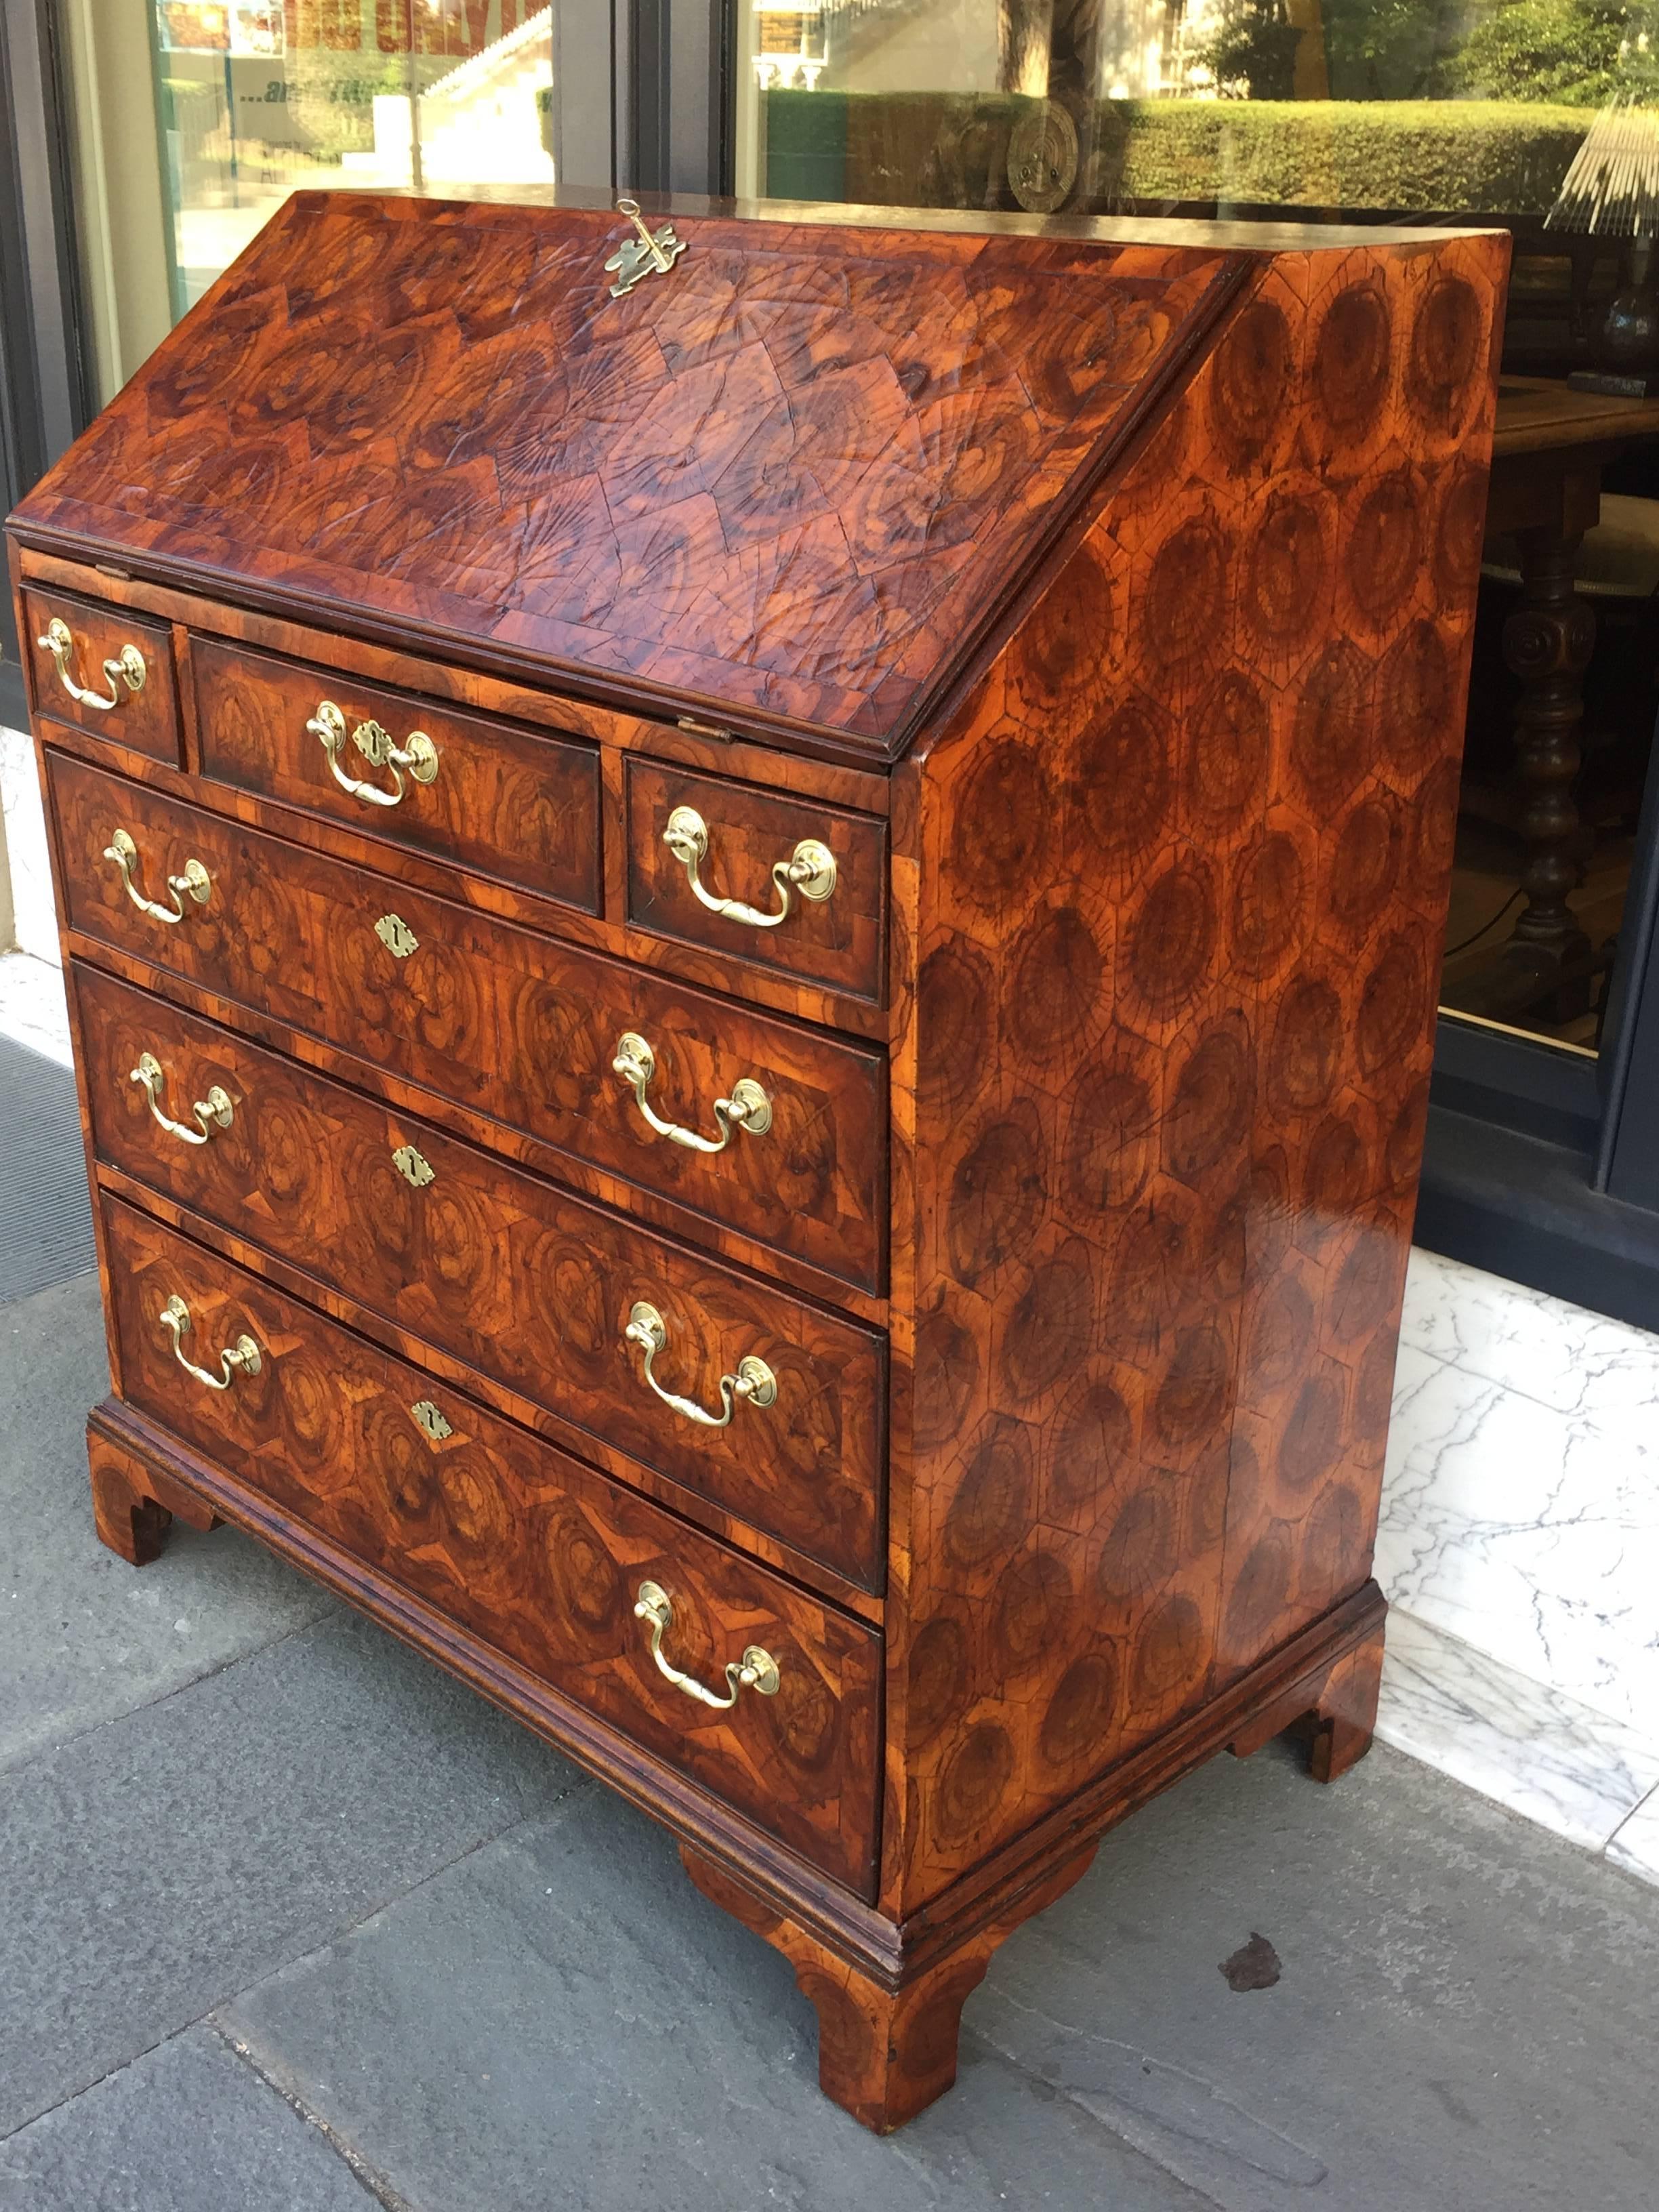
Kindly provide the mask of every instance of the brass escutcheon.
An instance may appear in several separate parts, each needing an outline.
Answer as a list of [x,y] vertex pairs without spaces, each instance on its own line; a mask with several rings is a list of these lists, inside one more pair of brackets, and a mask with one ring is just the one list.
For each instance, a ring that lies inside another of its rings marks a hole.
[[435,1403],[429,1400],[421,1400],[410,1407],[411,1418],[429,1443],[435,1444],[450,1437],[453,1433],[453,1426]]
[[398,1173],[413,1188],[419,1189],[429,1185],[434,1181],[434,1172],[423,1155],[412,1145],[405,1145],[395,1149],[392,1154],[392,1164]]
[[672,222],[665,223],[654,234],[646,227],[638,203],[629,197],[617,200],[615,209],[632,223],[635,235],[626,238],[603,265],[606,272],[615,274],[617,279],[609,289],[611,298],[625,296],[647,273],[669,273],[677,260],[688,250],[686,243],[678,238]]
[[418,947],[419,940],[406,923],[396,913],[386,913],[374,923],[374,933],[389,951],[398,959],[408,958]]

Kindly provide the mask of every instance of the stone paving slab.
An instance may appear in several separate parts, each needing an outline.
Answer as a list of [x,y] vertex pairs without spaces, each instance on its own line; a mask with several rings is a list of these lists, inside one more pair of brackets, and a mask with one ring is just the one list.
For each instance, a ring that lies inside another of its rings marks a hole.
[[210,2029],[198,2027],[173,2038],[0,2142],[0,2212],[377,2212],[377,2199],[321,2134],[236,2057]]
[[694,1891],[665,1833],[597,1787],[477,1852],[325,1950],[245,1992],[216,2015],[271,2078],[301,2098],[421,2212],[634,2212],[655,2203],[722,2212],[911,2207],[1003,2212],[1009,2207],[1106,2208],[1115,2212],[1197,2212],[1208,2202],[1126,2145],[1080,2106],[1051,2096],[989,2053],[977,2057],[963,2095],[952,2096],[891,2140],[878,2141],[823,2097],[817,2086],[816,2021],[782,1960]]
[[149,1706],[12,1766],[0,1788],[0,2134],[78,2090],[291,1958],[308,1952],[475,1846],[556,1800],[576,1784],[575,1772],[537,1740],[370,1624],[342,1611]]
[[[1659,1902],[1559,1841],[1386,1751],[1326,1792],[1275,1748],[1245,1765],[1222,1758],[1115,1832],[1083,1883],[1008,1944],[967,2009],[959,2087],[893,2140],[876,2142],[818,2095],[813,2018],[781,1960],[693,1893],[665,1837],[598,1790],[481,1850],[325,1949],[243,1993],[219,2015],[274,2079],[297,2091],[421,2212],[542,2212],[549,2204],[623,2212],[653,2200],[750,2212],[781,2203],[804,2212],[878,2206],[1237,2212],[1652,2211],[1659,2162],[1650,2067],[1659,2017]],[[1258,1932],[1280,1956],[1277,1984],[1236,1994],[1219,1965]]]
[[330,1596],[236,1530],[203,1533],[175,1526],[161,1559],[140,1571],[107,1550],[94,1535],[83,1441],[86,1413],[109,1389],[97,1275],[91,1273],[0,1310],[0,1765],[150,1701],[336,1609]]

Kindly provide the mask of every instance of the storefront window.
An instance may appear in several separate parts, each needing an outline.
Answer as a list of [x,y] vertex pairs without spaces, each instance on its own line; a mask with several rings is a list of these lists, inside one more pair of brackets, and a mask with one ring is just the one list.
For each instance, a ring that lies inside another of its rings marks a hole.
[[546,0],[153,0],[153,40],[172,230],[176,313],[191,306],[294,189],[404,189],[461,197],[556,179],[554,103],[557,9]]
[[[1568,375],[1597,369],[1616,292],[1634,301],[1650,356],[1633,366],[1659,395],[1659,319],[1649,238],[1659,225],[1659,0],[830,0],[817,9],[742,0],[733,67],[737,191],[775,198],[1008,211],[1497,222],[1516,237],[1493,492],[1445,970],[1446,1009],[1583,1053],[1600,1049],[1616,968],[1654,724],[1659,645],[1659,398],[1615,402],[1597,451]],[[1565,614],[1574,580],[1601,633],[1594,652],[1564,645],[1570,688],[1584,664],[1582,725],[1524,664]]]

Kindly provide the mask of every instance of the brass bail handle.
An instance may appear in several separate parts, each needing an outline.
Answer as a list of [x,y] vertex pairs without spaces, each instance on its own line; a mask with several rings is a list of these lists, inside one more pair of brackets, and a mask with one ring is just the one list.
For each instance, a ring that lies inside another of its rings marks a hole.
[[699,871],[708,854],[709,833],[703,817],[694,809],[682,805],[672,810],[662,839],[684,867],[693,894],[707,909],[726,919],[756,928],[774,929],[788,919],[794,894],[813,902],[827,901],[836,889],[837,868],[834,854],[819,841],[806,838],[798,842],[792,855],[774,864],[770,873],[781,896],[776,910],[766,913],[741,901],[713,894],[702,883]]
[[198,1126],[193,1129],[170,1117],[161,1104],[161,1093],[165,1082],[165,1071],[154,1054],[147,1050],[142,1053],[137,1066],[130,1072],[130,1081],[143,1085],[150,1114],[161,1128],[187,1146],[204,1146],[216,1133],[231,1127],[234,1118],[234,1103],[222,1085],[211,1085],[205,1098],[193,1103],[191,1110]]
[[176,1293],[170,1295],[157,1316],[160,1324],[172,1334],[173,1353],[179,1365],[199,1383],[214,1391],[228,1390],[239,1373],[256,1377],[261,1372],[263,1362],[260,1346],[246,1332],[238,1335],[233,1346],[219,1352],[220,1374],[216,1376],[191,1362],[185,1354],[182,1340],[191,1327],[191,1311],[185,1299]]
[[142,651],[131,641],[123,645],[118,655],[103,662],[103,673],[110,692],[106,697],[81,684],[70,672],[69,663],[75,651],[73,634],[62,617],[53,617],[36,644],[52,656],[61,686],[76,703],[102,711],[111,711],[123,705],[127,696],[142,690],[147,678],[147,668]]
[[769,1407],[775,1402],[779,1390],[775,1376],[765,1362],[752,1354],[740,1359],[736,1374],[722,1375],[719,1383],[722,1408],[719,1414],[710,1413],[693,1401],[665,1390],[653,1372],[654,1359],[666,1346],[667,1329],[659,1310],[643,1300],[633,1304],[624,1332],[625,1340],[644,1350],[643,1376],[648,1387],[669,1408],[700,1426],[719,1429],[730,1425],[738,1400],[746,1401],[758,1408]]
[[188,858],[181,875],[167,877],[167,883],[172,902],[170,907],[146,896],[138,888],[132,875],[139,856],[135,841],[125,829],[118,827],[112,833],[110,844],[102,850],[101,858],[115,865],[131,903],[147,915],[171,927],[185,921],[188,911],[184,902],[186,897],[198,905],[206,905],[211,895],[211,879],[206,868],[197,858]]
[[393,781],[391,790],[351,776],[342,768],[340,756],[347,738],[347,720],[337,704],[325,698],[304,726],[321,742],[332,777],[342,790],[363,803],[387,807],[399,804],[404,795],[404,772],[418,785],[429,785],[435,781],[440,766],[436,746],[424,732],[415,731],[400,747],[380,722],[369,717],[350,731],[351,744],[371,767],[389,769]]
[[683,1147],[705,1154],[716,1154],[725,1150],[736,1127],[755,1136],[764,1135],[771,1127],[772,1110],[770,1098],[758,1083],[745,1076],[735,1084],[730,1098],[715,1098],[712,1109],[721,1134],[713,1139],[658,1115],[645,1094],[656,1073],[655,1054],[647,1040],[636,1032],[624,1032],[617,1042],[611,1068],[631,1090],[641,1115],[656,1133]]
[[724,1697],[672,1665],[662,1650],[663,1638],[673,1624],[673,1605],[666,1592],[654,1580],[646,1580],[639,1586],[634,1613],[649,1625],[651,1654],[656,1666],[665,1679],[689,1697],[718,1711],[734,1707],[742,1691],[747,1687],[767,1698],[777,1695],[781,1679],[777,1662],[763,1647],[751,1644],[744,1650],[740,1662],[728,1662],[724,1669],[728,1692]]

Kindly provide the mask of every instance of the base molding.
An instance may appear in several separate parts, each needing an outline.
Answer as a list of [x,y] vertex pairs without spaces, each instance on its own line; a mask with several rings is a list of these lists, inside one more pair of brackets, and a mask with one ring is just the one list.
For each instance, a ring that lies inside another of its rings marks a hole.
[[820,2078],[826,2093],[876,2131],[896,2129],[952,2084],[961,2008],[1005,1939],[1080,1878],[1106,1831],[1224,1748],[1246,1757],[1287,1727],[1311,1726],[1310,1771],[1319,1781],[1334,1780],[1368,1749],[1375,1717],[1386,1604],[1370,1581],[1197,1709],[916,1909],[888,1912],[839,1887],[661,1763],[390,1578],[276,1509],[250,1486],[191,1450],[135,1408],[112,1396],[88,1418],[88,1457],[99,1536],[135,1565],[155,1559],[173,1516],[199,1528],[236,1524],[479,1691],[676,1833],[689,1875],[702,1893],[787,1956],[820,2019]]

